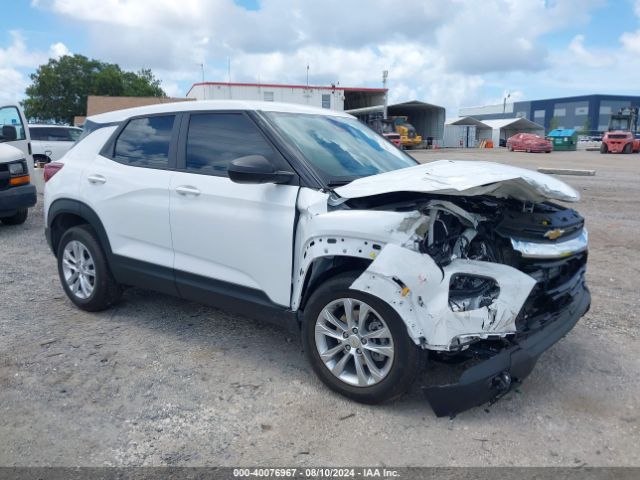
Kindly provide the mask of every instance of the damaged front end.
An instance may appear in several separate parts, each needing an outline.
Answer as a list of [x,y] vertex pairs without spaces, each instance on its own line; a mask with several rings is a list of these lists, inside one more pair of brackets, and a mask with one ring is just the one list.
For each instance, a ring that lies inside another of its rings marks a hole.
[[391,193],[381,196],[349,200],[347,208],[418,211],[423,215],[425,227],[406,245],[386,244],[361,276],[353,283],[352,288],[370,293],[386,300],[402,317],[412,338],[438,360],[468,360],[473,363],[454,384],[424,387],[425,395],[438,416],[453,415],[468,408],[496,400],[530,373],[541,353],[565,335],[589,308],[590,296],[585,283],[588,238],[583,218],[574,210],[552,203],[481,196],[459,197]]

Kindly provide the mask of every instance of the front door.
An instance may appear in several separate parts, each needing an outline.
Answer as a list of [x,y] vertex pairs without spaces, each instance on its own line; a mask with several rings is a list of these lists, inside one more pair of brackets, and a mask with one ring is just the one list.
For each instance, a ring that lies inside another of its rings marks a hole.
[[0,142],[11,145],[21,150],[25,155],[30,173],[32,175],[34,166],[29,144],[30,142],[28,127],[22,111],[16,105],[9,105],[7,106],[0,106]]
[[286,307],[290,306],[293,238],[296,202],[299,187],[295,185],[255,184],[237,184],[227,178],[227,164],[234,159],[249,155],[263,155],[279,169],[290,169],[285,161],[267,140],[249,116],[241,113],[194,113],[185,118],[178,155],[179,170],[173,174],[170,187],[171,227],[175,256],[176,282],[183,296],[197,299],[208,291],[266,304],[270,302]]

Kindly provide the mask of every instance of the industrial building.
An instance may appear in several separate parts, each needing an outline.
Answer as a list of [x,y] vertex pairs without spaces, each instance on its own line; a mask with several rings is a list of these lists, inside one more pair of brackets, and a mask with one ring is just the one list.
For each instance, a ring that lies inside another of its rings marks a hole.
[[387,89],[383,88],[359,88],[343,87],[338,85],[326,86],[297,85],[247,83],[202,82],[195,83],[187,93],[187,98],[202,100],[225,100],[230,99],[260,101],[270,101],[301,104],[342,111],[378,105],[384,105]]
[[187,93],[187,99],[204,100],[216,100],[231,99],[261,101],[272,101],[308,105],[350,113],[365,122],[378,115],[382,115],[386,107],[389,116],[406,116],[417,132],[424,140],[424,144],[440,144],[444,135],[445,108],[416,100],[386,106],[387,88],[345,87],[339,85],[323,86],[250,83],[200,82],[194,84]]
[[574,129],[581,132],[601,133],[607,130],[610,116],[621,108],[640,106],[640,96],[608,95],[595,94],[590,95],[506,103],[476,107],[461,108],[459,113],[461,117],[469,116],[481,121],[502,119],[525,118],[543,126],[547,132],[554,128],[567,129]]

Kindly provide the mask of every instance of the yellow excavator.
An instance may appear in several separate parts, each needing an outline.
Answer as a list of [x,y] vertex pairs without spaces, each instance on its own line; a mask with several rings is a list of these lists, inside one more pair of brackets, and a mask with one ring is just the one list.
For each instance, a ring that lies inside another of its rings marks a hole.
[[418,146],[422,143],[422,137],[417,134],[415,127],[408,122],[408,116],[392,116],[388,119],[393,125],[396,132],[400,135],[401,145],[405,148],[410,148]]

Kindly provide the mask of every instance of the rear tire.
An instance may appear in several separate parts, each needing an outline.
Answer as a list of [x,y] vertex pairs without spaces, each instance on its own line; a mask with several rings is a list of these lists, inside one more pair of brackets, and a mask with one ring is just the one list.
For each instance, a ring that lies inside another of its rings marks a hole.
[[8,217],[4,217],[0,219],[5,225],[18,225],[23,224],[26,220],[28,216],[28,208],[17,209],[17,212],[13,215]]
[[600,147],[600,153],[602,154],[606,154],[608,153],[608,149],[607,144],[603,142]]
[[631,154],[632,152],[632,145],[633,144],[629,143],[627,144],[626,144],[623,150],[623,153],[626,154]]
[[[411,385],[420,369],[421,352],[409,336],[404,322],[393,308],[378,297],[350,288],[351,284],[359,276],[359,272],[347,272],[335,276],[326,281],[312,293],[304,310],[302,332],[305,353],[315,373],[332,390],[356,401],[369,404],[378,404],[401,396]],[[346,313],[347,305],[351,305],[350,321]],[[333,313],[332,321],[327,321],[327,311]],[[361,321],[360,314],[365,308],[367,312]]]
[[75,305],[84,310],[93,312],[103,310],[117,302],[121,295],[122,289],[115,280],[110,270],[104,251],[92,229],[87,224],[69,228],[63,235],[58,246],[57,255],[59,276],[64,290],[68,297]]

